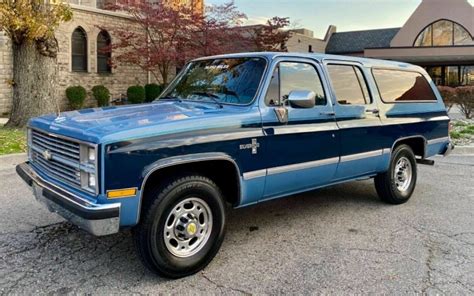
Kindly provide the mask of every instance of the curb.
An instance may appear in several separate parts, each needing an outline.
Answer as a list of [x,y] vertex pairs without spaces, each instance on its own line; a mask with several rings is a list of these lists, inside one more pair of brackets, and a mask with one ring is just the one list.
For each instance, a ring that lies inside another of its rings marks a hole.
[[472,145],[468,145],[470,146],[455,146],[454,150],[452,151],[451,155],[474,155],[474,146]]

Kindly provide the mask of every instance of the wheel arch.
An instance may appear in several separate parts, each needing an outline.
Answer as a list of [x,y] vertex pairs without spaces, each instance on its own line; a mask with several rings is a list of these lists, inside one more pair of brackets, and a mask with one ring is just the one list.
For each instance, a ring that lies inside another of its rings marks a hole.
[[[159,179],[165,173],[176,174],[185,170],[200,173],[212,179],[220,188],[223,192],[225,201],[229,202],[234,206],[238,205],[241,201],[241,192],[242,184],[240,169],[235,160],[227,154],[217,152],[207,153],[195,154],[172,157],[161,159],[151,164],[144,169],[142,174],[143,178],[140,188],[140,192],[136,224],[139,223],[147,189],[151,181]],[[231,182],[226,183],[224,172],[231,173],[232,177]],[[213,172],[207,168],[212,165],[213,169],[222,169]]]
[[393,152],[395,148],[396,147],[402,144],[405,144],[409,146],[413,151],[415,155],[415,156],[419,156],[423,158],[425,158],[426,155],[427,141],[425,137],[421,135],[416,135],[412,136],[404,137],[395,140],[391,148],[390,152]]

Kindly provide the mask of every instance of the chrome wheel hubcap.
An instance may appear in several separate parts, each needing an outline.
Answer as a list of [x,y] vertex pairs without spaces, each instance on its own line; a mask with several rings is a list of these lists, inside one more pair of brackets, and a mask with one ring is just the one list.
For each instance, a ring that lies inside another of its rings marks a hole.
[[184,200],[175,205],[166,220],[166,223],[164,227],[164,238],[165,244],[169,252],[178,257],[188,257],[197,253],[206,243],[209,238],[212,228],[212,214],[208,205],[203,199],[192,197]]
[[412,166],[410,161],[405,157],[401,157],[397,162],[395,166],[394,173],[395,184],[398,190],[401,192],[408,190],[412,180]]

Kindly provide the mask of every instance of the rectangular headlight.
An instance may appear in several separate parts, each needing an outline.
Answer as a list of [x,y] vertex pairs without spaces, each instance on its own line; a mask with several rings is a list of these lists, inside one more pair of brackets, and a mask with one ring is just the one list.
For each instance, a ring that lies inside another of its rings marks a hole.
[[97,185],[97,152],[96,147],[91,146],[83,144],[81,144],[80,151],[80,157],[81,161],[80,165],[81,175],[81,187],[86,190],[91,192],[96,193],[98,188]]

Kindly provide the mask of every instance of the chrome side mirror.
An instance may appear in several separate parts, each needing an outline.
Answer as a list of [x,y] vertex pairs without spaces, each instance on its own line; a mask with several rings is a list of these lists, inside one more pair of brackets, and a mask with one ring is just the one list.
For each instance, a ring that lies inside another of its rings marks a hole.
[[295,90],[290,92],[288,99],[288,101],[291,107],[296,108],[313,108],[315,105],[315,101],[316,95],[313,91],[301,90]]

